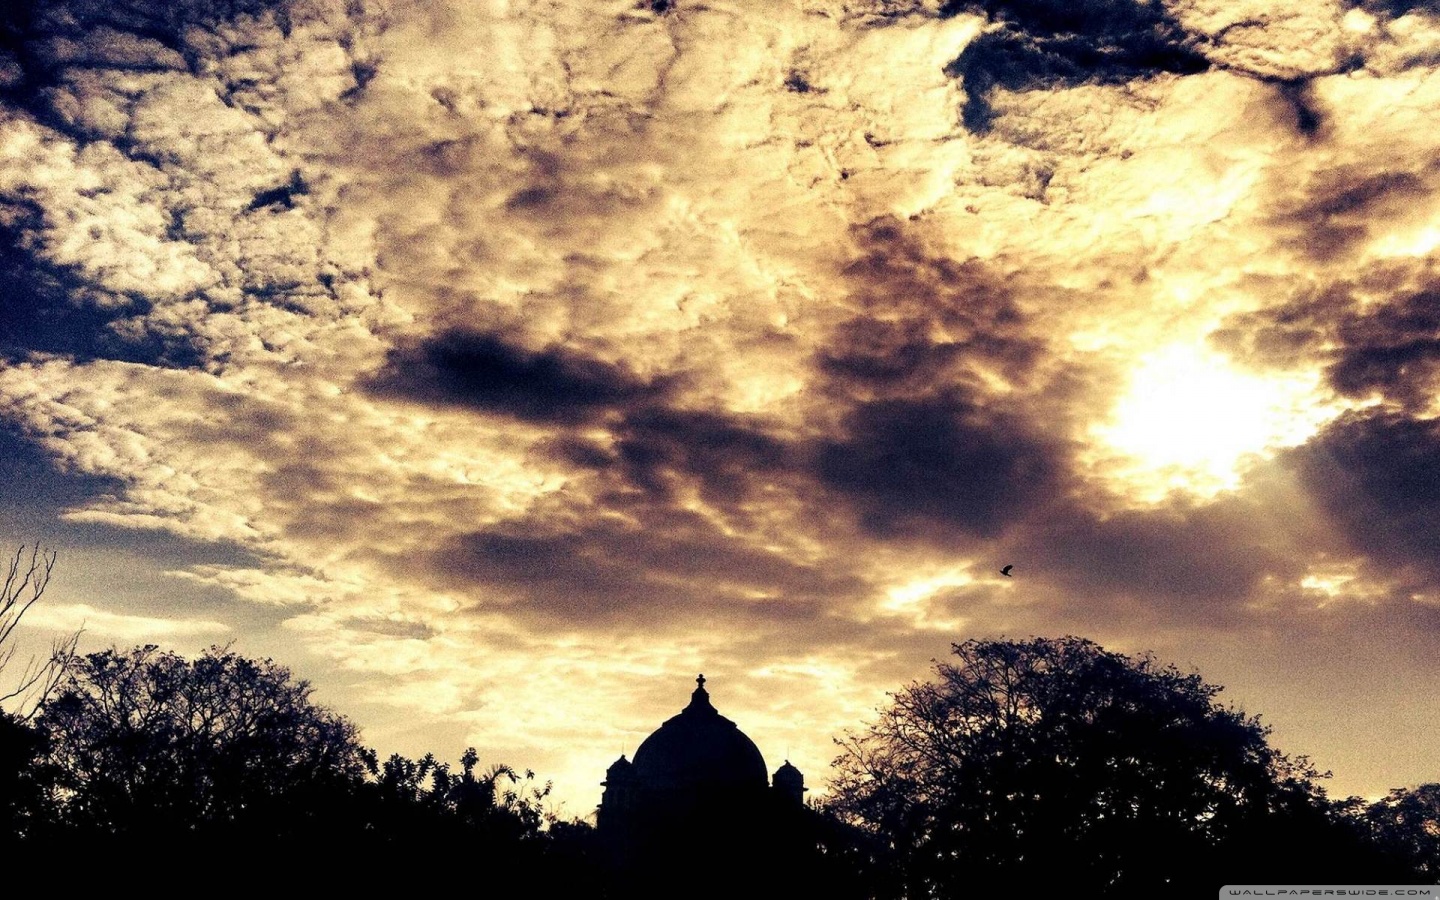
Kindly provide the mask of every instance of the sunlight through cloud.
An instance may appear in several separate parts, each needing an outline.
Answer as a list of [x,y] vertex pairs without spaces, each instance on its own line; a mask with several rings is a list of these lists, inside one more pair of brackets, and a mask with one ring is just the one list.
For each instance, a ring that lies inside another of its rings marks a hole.
[[1316,401],[1318,379],[1313,373],[1262,376],[1239,371],[1222,355],[1191,343],[1175,342],[1141,357],[1108,421],[1091,429],[1097,440],[1124,459],[1112,474],[1131,492],[1156,502],[1175,489],[1206,498],[1238,487],[1247,458],[1304,442],[1339,411]]

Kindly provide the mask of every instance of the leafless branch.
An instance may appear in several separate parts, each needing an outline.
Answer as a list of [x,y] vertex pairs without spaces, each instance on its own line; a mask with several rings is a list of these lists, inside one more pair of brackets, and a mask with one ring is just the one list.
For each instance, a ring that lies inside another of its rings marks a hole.
[[27,565],[25,558],[25,548],[22,544],[11,558],[3,586],[0,590],[0,645],[4,644],[30,607],[40,599],[48,585],[56,558],[55,552],[42,550],[38,545],[33,548]]
[[[56,552],[42,549],[38,544],[31,548],[27,558],[25,545],[20,545],[11,558],[0,589],[0,674],[6,671],[15,660],[17,645],[11,637],[27,612],[43,595],[49,584],[56,560]],[[0,704],[21,699],[14,714],[23,720],[31,719],[54,691],[75,657],[81,631],[54,641],[47,657],[30,657],[8,691],[0,695]]]

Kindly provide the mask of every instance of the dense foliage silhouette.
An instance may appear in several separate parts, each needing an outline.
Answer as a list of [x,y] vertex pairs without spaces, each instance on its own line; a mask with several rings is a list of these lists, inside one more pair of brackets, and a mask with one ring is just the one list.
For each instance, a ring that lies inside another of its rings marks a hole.
[[913,684],[897,692],[874,724],[841,740],[831,810],[866,829],[875,843],[868,865],[880,896],[912,898],[958,896],[982,882],[1013,878],[1016,883],[1065,885],[1093,896],[1124,896],[1154,889],[1190,889],[1210,896],[1223,883],[1325,882],[1404,880],[1414,872],[1383,857],[1355,821],[1328,803],[1308,760],[1288,757],[1268,745],[1268,730],[1256,718],[1216,703],[1220,688],[1147,657],[1129,658],[1078,637],[968,642],[952,646],[956,661],[936,664],[934,681]]
[[642,866],[619,867],[589,823],[562,819],[548,809],[549,785],[504,764],[483,767],[473,748],[453,768],[433,757],[378,759],[347,719],[312,702],[310,688],[282,666],[215,648],[192,660],[151,646],[103,651],[74,660],[35,718],[0,713],[0,846],[34,863],[113,860],[103,871],[263,872],[288,863],[287,877],[328,889],[443,884],[462,860],[466,872],[518,872],[530,897],[705,896],[737,886],[753,897],[907,898],[960,896],[1003,877],[1018,885],[1064,884],[1092,896],[1129,896],[1163,886],[1167,896],[1210,896],[1222,882],[1434,883],[1440,870],[1440,783],[1395,792],[1380,801],[1327,801],[1314,768],[1273,749],[1259,720],[1215,702],[1220,688],[1146,657],[1125,657],[1078,638],[967,642],[954,646],[956,661],[936,665],[936,680],[901,688],[873,725],[843,737],[830,800],[758,818],[686,809],[649,835],[661,851]]
[[74,662],[32,726],[10,717],[0,720],[0,787],[19,786],[5,806],[6,842],[22,841],[33,858],[85,848],[88,858],[146,859],[172,873],[290,858],[312,864],[308,872],[332,885],[423,881],[435,871],[414,865],[417,855],[460,852],[474,865],[549,866],[552,887],[573,884],[592,873],[590,828],[582,822],[560,822],[545,806],[549,785],[536,786],[534,774],[499,765],[482,770],[473,748],[463,755],[458,772],[429,755],[415,761],[396,754],[383,762],[360,743],[353,723],[311,701],[311,687],[280,665],[214,647],[194,660],[150,646],[88,654]]
[[1365,807],[1360,813],[1376,841],[1387,856],[1414,870],[1422,883],[1440,883],[1440,783],[1426,783],[1411,789],[1399,788],[1392,790],[1387,797]]
[[265,834],[279,840],[327,827],[325,812],[365,773],[365,756],[352,723],[310,701],[310,686],[270,660],[254,661],[215,647],[193,661],[150,645],[123,652],[108,649],[76,660],[37,722],[49,745],[48,765],[53,766],[62,822],[98,838],[143,836],[147,840]]

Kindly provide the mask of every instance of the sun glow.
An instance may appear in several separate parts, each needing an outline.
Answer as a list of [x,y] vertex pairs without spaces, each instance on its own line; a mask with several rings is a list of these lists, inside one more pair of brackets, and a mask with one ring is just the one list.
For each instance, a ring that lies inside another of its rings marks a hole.
[[1105,474],[1124,483],[1125,491],[1153,502],[1176,490],[1207,497],[1238,487],[1246,461],[1283,447],[1302,443],[1339,410],[1317,401],[1318,377],[1309,374],[1262,377],[1235,369],[1224,356],[1196,344],[1174,342],[1141,357],[1109,419],[1091,432],[1108,454],[1102,452]]

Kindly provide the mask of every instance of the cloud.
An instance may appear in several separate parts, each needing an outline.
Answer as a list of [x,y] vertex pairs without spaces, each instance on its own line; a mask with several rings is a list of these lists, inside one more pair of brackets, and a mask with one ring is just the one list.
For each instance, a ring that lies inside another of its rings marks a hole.
[[1386,220],[1403,221],[1415,215],[1415,204],[1425,204],[1432,195],[1436,175],[1433,165],[1427,165],[1424,171],[1412,172],[1391,167],[1377,172],[1364,165],[1319,172],[1307,188],[1307,196],[1282,213],[1284,223],[1297,226],[1296,248],[1318,260],[1332,260],[1365,249],[1386,226]]
[[112,495],[123,487],[123,482],[113,477],[66,472],[56,462],[35,440],[4,422],[0,427],[0,484],[4,488],[6,517],[52,519],[60,510],[73,505],[80,505],[101,496]]
[[976,39],[947,67],[947,73],[963,80],[967,98],[964,109],[964,122],[973,132],[987,132],[994,113],[988,99],[996,87],[1012,92],[1049,89],[1090,83],[1111,84],[1168,73],[1189,74],[1206,71],[1210,64],[1196,48],[1196,40],[1179,25],[1162,4],[1122,0],[1075,4],[1045,0],[986,0],[982,2],[952,2],[945,5],[943,13],[975,12],[987,16],[996,26]]
[[820,444],[817,467],[822,482],[856,500],[864,527],[879,536],[904,535],[919,523],[953,527],[976,536],[991,537],[1053,495],[1061,483],[1058,450],[1027,431],[1024,423],[1009,415],[980,408],[960,397],[940,397],[922,401],[884,400],[860,405],[846,417],[844,437]]
[[664,381],[646,382],[623,365],[607,363],[557,346],[532,352],[506,342],[497,334],[463,330],[451,330],[409,346],[390,350],[385,367],[368,383],[371,390],[382,396],[457,405],[533,421],[575,424],[620,407],[663,396],[669,389]]
[[1180,0],[1166,4],[1177,21],[1200,41],[1200,49],[1214,65],[1279,85],[1301,86],[1315,77],[1356,70],[1363,64],[1362,37],[1357,33],[1356,22],[1346,19],[1344,4],[1330,0],[1299,2],[1292,0],[1269,4],[1250,0]]
[[1431,14],[1440,14],[1440,10],[1433,0],[1351,0],[1350,5],[1355,8],[1397,19],[1412,13]]
[[47,629],[70,633],[83,630],[90,637],[102,637],[122,641],[154,642],[227,634],[232,630],[228,625],[211,620],[163,618],[119,614],[84,604],[44,604],[35,606],[27,614],[23,624],[28,628]]
[[[599,758],[675,711],[697,670],[726,685],[726,713],[823,770],[830,737],[966,635],[1079,632],[1134,650],[1196,649],[1307,716],[1307,684],[1240,664],[1272,634],[1292,633],[1315,653],[1334,653],[1371,612],[1402,656],[1429,646],[1432,569],[1417,557],[1429,498],[1409,473],[1432,456],[1434,183],[1434,15],[1402,4],[1100,3],[775,3],[760,17],[702,4],[401,5],[56,3],[14,19],[0,64],[0,223],[6,230],[0,407],[34,504],[62,503],[60,533],[96,550],[97,579],[62,599],[119,615],[210,622],[307,666],[306,677],[364,713],[368,739],[422,753],[431,735],[551,771],[588,807]],[[1212,402],[1203,386],[1269,397],[1264,427],[1220,447],[1199,471],[1154,448],[1240,422],[1253,405]],[[1203,384],[1168,398],[1161,361]]]
[[1440,591],[1440,569],[1433,552],[1440,530],[1436,523],[1440,504],[1440,468],[1440,430],[1433,419],[1415,419],[1395,411],[1379,408],[1346,414],[1327,427],[1315,440],[1284,455],[1285,464],[1296,471],[1319,504],[1344,535],[1352,552],[1364,555],[1379,571],[1397,569],[1402,577],[1413,573],[1425,582],[1425,593]]
[[1018,540],[1012,554],[1030,564],[1032,573],[1054,582],[1065,602],[1093,621],[1132,628],[1144,620],[1158,624],[1234,624],[1247,620],[1249,607],[1268,579],[1297,580],[1304,572],[1303,557],[1296,559],[1296,547],[1307,546],[1287,523],[1251,500],[1230,499],[1196,507],[1180,503],[1167,508],[1126,511],[1103,517],[1076,512],[1041,522]]
[[821,483],[852,503],[865,530],[876,536],[893,537],[929,532],[941,542],[953,539],[950,528],[973,537],[992,538],[1063,490],[1068,453],[1063,437],[1048,433],[1030,415],[1056,383],[1046,359],[1045,343],[1017,304],[1018,287],[979,261],[957,263],[930,246],[917,227],[886,218],[856,230],[862,256],[847,265],[843,275],[859,314],[840,323],[816,353],[816,385],[830,400],[828,414],[839,421],[813,442],[813,474]]
[[520,616],[629,629],[646,620],[656,629],[681,633],[707,625],[792,626],[825,616],[827,609],[838,607],[857,586],[852,576],[788,559],[785,554],[728,541],[703,517],[679,511],[652,512],[642,528],[605,520],[571,531],[536,536],[533,528],[504,528],[466,536],[435,559],[439,572],[498,589],[498,597],[522,602],[513,611]]
[[763,418],[675,408],[648,407],[625,417],[614,431],[613,456],[606,457],[604,466],[613,465],[628,483],[658,498],[674,498],[687,483],[698,485],[701,498],[712,504],[735,509],[763,485],[772,485],[801,463],[800,451],[792,442],[769,432]]
[[[275,100],[289,92],[334,100],[355,83],[352,57],[340,47],[358,42],[350,12],[329,4],[259,2],[226,6],[130,2],[110,5],[72,3],[32,10],[11,22],[25,78],[0,126],[7,165],[0,187],[0,217],[7,232],[6,314],[19,336],[5,348],[12,356],[30,351],[213,370],[251,351],[239,331],[267,319],[326,315],[356,298],[354,273],[340,252],[327,253],[316,220],[295,206],[315,201],[302,164],[274,141],[287,125],[268,116]],[[339,71],[336,81],[314,67],[321,60]]]
[[1231,347],[1264,364],[1285,368],[1307,363],[1321,366],[1331,388],[1340,395],[1361,402],[1380,400],[1416,415],[1427,415],[1433,404],[1434,390],[1440,375],[1440,314],[1436,313],[1437,288],[1428,268],[1416,272],[1385,265],[1365,269],[1358,278],[1333,281],[1323,290],[1299,291],[1293,299],[1264,311],[1237,316],[1214,336],[1219,345]]
[[1033,333],[1016,300],[1017,285],[980,260],[951,260],[922,227],[887,216],[853,229],[858,253],[843,269],[846,289],[861,314],[838,325],[817,353],[822,373],[862,395],[868,390],[913,395],[950,380],[963,381],[970,389],[993,389],[996,382],[1007,387],[1027,387],[1043,354],[1043,339]]

